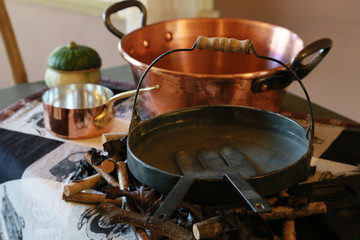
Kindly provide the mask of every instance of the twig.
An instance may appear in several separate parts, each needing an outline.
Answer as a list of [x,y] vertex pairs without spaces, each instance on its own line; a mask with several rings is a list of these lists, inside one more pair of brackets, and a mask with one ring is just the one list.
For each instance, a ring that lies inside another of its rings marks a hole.
[[80,192],[74,195],[68,196],[63,195],[63,199],[66,201],[76,202],[80,203],[89,204],[99,204],[103,202],[105,200],[106,196],[105,194],[89,193],[84,192]]
[[121,198],[110,199],[106,198],[103,202],[105,202],[110,203],[116,205],[114,206],[122,207],[123,203],[123,199]]
[[280,200],[276,197],[271,197],[269,198],[265,198],[265,201],[271,206],[273,206]]
[[282,234],[283,240],[296,240],[295,223],[295,221],[293,220],[284,220],[283,223],[282,230]]
[[108,183],[111,186],[115,187],[119,187],[119,183],[108,173],[104,172],[101,168],[96,165],[92,164],[92,157],[91,152],[87,151],[84,155],[85,160],[103,177]]
[[219,223],[220,216],[216,216],[195,224],[194,224],[192,229],[194,235],[197,240],[202,239],[215,239],[219,237],[223,232],[224,230],[220,222]]
[[120,161],[116,163],[116,167],[119,184],[120,191],[121,190],[128,190],[129,188],[129,183],[128,178],[127,167],[125,162]]
[[74,195],[82,191],[83,190],[93,188],[98,185],[103,183],[105,181],[100,174],[96,174],[91,176],[90,176],[80,181],[75,181],[68,184],[64,185],[63,192],[63,194],[67,197]]
[[288,198],[290,195],[285,191],[281,191],[278,193],[278,197],[281,198]]
[[115,168],[115,163],[114,159],[110,158],[109,158],[105,159],[105,160],[101,162],[100,167],[104,172],[109,173],[113,172]]
[[107,199],[105,194],[93,193],[84,192],[80,192],[76,194],[68,197],[64,195],[63,194],[63,199],[66,201],[81,203],[88,204],[95,204],[97,205],[103,202],[107,202],[113,204],[117,206],[121,206],[122,204],[122,200],[121,198],[113,199]]
[[262,219],[267,220],[288,219],[295,219],[305,217],[311,215],[321,214],[325,214],[327,211],[326,204],[323,202],[310,202],[309,204],[304,206],[295,208],[286,206],[280,206],[272,207],[272,212],[268,213],[260,213],[259,215]]
[[[119,189],[122,190],[127,190],[129,189],[129,185],[127,167],[125,162],[120,161],[116,163],[116,165],[117,175],[119,183]],[[144,229],[133,226],[132,226],[135,234],[138,240],[150,240],[150,238]],[[126,202],[125,208],[132,211],[135,211],[135,209],[128,198],[124,197],[122,198],[125,204]],[[124,203],[123,206],[124,208]]]
[[193,234],[188,230],[168,221],[164,223],[160,224],[155,224],[149,223],[150,216],[145,216],[141,214],[129,211],[124,210],[113,205],[108,203],[103,203],[98,206],[99,213],[106,217],[104,220],[108,221],[109,224],[119,223],[119,222],[130,225],[151,230],[161,234],[161,235],[177,240],[185,240],[194,239]]
[[102,144],[106,144],[104,143],[114,140],[119,140],[123,139],[126,135],[125,133],[106,133],[102,134]]

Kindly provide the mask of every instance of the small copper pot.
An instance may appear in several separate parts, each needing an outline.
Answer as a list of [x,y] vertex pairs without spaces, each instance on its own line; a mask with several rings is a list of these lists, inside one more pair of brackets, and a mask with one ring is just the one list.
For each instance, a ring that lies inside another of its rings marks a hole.
[[[111,130],[113,126],[115,114],[113,107],[114,101],[134,95],[136,94],[136,90],[127,91],[114,96],[112,91],[106,87],[94,84],[71,84],[49,89],[45,92],[42,97],[44,112],[44,118],[45,126],[49,131],[55,135],[63,138],[76,139],[89,138],[98,136]],[[138,90],[141,92],[152,90],[158,88],[156,85],[155,87],[145,88]]]
[[[112,5],[105,10],[103,17],[106,27],[121,40],[119,44],[119,50],[123,58],[130,64],[136,84],[138,82],[144,71],[153,60],[168,50],[191,47],[200,35],[208,37],[223,37],[239,39],[251,39],[259,54],[277,59],[289,65],[297,74],[300,78],[304,78],[322,59],[327,53],[331,47],[332,43],[330,39],[322,39],[306,47],[304,41],[295,33],[285,28],[267,23],[252,20],[225,18],[211,18],[177,19],[146,25],[146,8],[138,1],[121,1]],[[211,105],[224,104],[250,106],[271,111],[278,112],[285,93],[285,88],[293,81],[286,69],[277,64],[240,53],[230,53],[216,52],[209,50],[198,50],[190,52],[179,52],[161,60],[150,70],[144,82],[144,86],[158,84],[162,87],[158,91],[145,94],[149,100],[145,102],[145,108],[151,116],[181,108],[199,105]],[[110,16],[123,9],[134,6],[139,8],[142,13],[142,28],[125,35],[111,24]],[[303,65],[302,60],[311,55],[315,55],[314,59]]]

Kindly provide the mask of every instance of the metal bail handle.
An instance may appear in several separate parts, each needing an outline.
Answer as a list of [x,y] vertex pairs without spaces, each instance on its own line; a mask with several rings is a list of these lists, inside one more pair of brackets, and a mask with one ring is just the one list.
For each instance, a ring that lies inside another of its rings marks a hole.
[[174,52],[186,51],[190,51],[194,50],[197,44],[195,43],[191,48],[187,48],[177,49],[170,50],[162,54],[153,61],[146,69],[142,75],[140,79],[137,87],[136,92],[134,99],[133,106],[131,121],[130,122],[129,133],[131,133],[134,128],[141,122],[136,106],[137,100],[139,93],[140,88],[143,81],[144,81],[145,77],[153,65],[158,61],[165,56]]
[[129,132],[130,133],[141,121],[138,114],[136,106],[137,99],[141,85],[146,75],[153,65],[158,61],[165,56],[174,52],[185,51],[191,51],[197,48],[200,50],[206,49],[210,49],[215,51],[230,52],[232,53],[241,52],[245,54],[249,54],[254,53],[255,56],[259,58],[275,62],[283,66],[293,75],[294,79],[298,81],[305,95],[308,105],[311,121],[311,123],[307,131],[307,137],[310,141],[314,135],[314,118],[310,98],[306,89],[300,79],[295,72],[284,63],[280,60],[265,56],[258,55],[256,52],[252,41],[248,39],[246,40],[240,40],[232,38],[220,37],[216,37],[210,38],[199,35],[194,45],[190,48],[183,48],[170,50],[164,53],[155,59],[147,68],[144,72],[140,79],[138,84],[137,89],[134,100],[133,109]]

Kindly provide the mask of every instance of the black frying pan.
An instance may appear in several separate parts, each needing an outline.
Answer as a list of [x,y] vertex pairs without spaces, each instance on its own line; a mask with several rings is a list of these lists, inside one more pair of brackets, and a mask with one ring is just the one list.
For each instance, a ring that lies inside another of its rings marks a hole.
[[[183,199],[202,204],[225,204],[243,201],[251,190],[250,196],[260,195],[257,200],[261,200],[261,196],[271,195],[287,188],[297,183],[308,175],[312,150],[311,140],[314,128],[312,112],[309,98],[305,89],[303,88],[309,104],[312,126],[307,130],[294,121],[279,114],[249,107],[223,105],[217,106],[201,106],[185,108],[159,115],[145,121],[139,121],[136,108],[136,96],[134,102],[134,110],[127,142],[128,167],[134,176],[141,182],[162,193],[170,193],[181,179],[185,178],[185,172],[192,174],[196,177],[186,190],[185,195],[174,193],[171,197],[178,201]],[[193,159],[200,162],[200,168],[182,170],[176,157],[178,152],[184,152]],[[212,154],[210,158],[214,156],[225,162],[229,166],[207,169],[204,162],[203,148]],[[233,158],[240,155],[239,162],[246,160],[246,164],[236,164],[230,166],[228,158]],[[236,185],[231,179],[235,177],[248,180]],[[233,151],[230,155],[224,154],[224,147]],[[165,216],[159,216],[160,220],[168,219],[170,215]],[[242,171],[245,165],[252,166],[246,171]],[[255,49],[245,49],[246,54],[251,52]],[[165,55],[165,54],[156,59],[153,63]],[[145,76],[152,64],[143,75]]]

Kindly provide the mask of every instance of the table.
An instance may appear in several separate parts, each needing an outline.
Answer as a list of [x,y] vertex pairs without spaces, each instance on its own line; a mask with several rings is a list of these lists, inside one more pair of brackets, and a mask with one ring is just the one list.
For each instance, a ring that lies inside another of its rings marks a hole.
[[[19,100],[24,97],[45,87],[46,86],[44,81],[40,81],[36,82],[28,83],[0,89],[0,110]],[[103,77],[130,83],[133,83],[133,79],[130,67],[129,65],[123,65],[102,69],[101,72]],[[297,96],[291,93],[287,92],[284,99],[283,103],[281,107],[281,111],[295,112],[300,113],[307,114],[308,110],[306,102],[303,98]],[[312,104],[314,116],[321,116],[345,121],[354,122],[354,121],[323,107],[316,104]]]
[[[46,87],[45,81],[39,81],[23,84],[13,86],[4,88],[0,88],[0,110],[21,99],[24,97],[29,95],[41,89]],[[132,83],[133,81],[132,75],[130,67],[126,65],[121,65],[123,66],[119,66],[103,69],[101,72],[103,77],[113,79],[120,80],[125,82]]]
[[[95,208],[79,204],[69,204],[61,199],[62,191],[62,184],[68,179],[69,175],[76,167],[83,154],[95,142],[88,142],[84,146],[75,141],[64,141],[54,138],[49,138],[42,136],[41,129],[35,127],[36,136],[32,134],[26,134],[15,124],[9,130],[0,128],[0,160],[2,164],[0,170],[0,184],[4,174],[9,175],[11,179],[0,185],[0,196],[3,200],[3,218],[13,222],[7,222],[0,219],[0,229],[14,234],[11,239],[17,239],[22,235],[30,236],[34,239],[45,239],[55,236],[59,239],[101,239],[102,234],[115,234],[115,239],[135,239],[128,227],[124,225],[118,226],[109,226],[105,229],[100,222],[95,221],[99,219]],[[345,171],[351,171],[356,170],[359,159],[358,149],[360,148],[360,129],[359,125],[340,115],[314,104],[313,108],[315,117],[330,119],[338,125],[333,125],[331,121],[325,123],[317,122],[316,130],[317,138],[314,142],[314,154],[313,163],[317,165],[320,170]],[[7,88],[0,89],[0,110],[21,99],[46,87],[44,81],[23,84]],[[287,92],[284,102],[281,107],[281,112],[294,112],[304,115],[308,114],[306,100]],[[114,79],[129,83],[133,82],[130,66],[125,65],[102,70],[103,78]],[[10,168],[17,168],[21,170],[13,177]],[[354,131],[347,128],[351,125],[357,127]],[[33,124],[37,124],[36,118],[32,117]],[[8,239],[2,236],[0,231],[0,240]],[[306,117],[299,120],[306,123]],[[348,160],[347,164],[342,164],[343,160]],[[323,157],[332,161],[320,159]],[[19,130],[19,133],[11,130]],[[1,155],[5,151],[7,155]],[[335,154],[341,152],[340,156]]]

